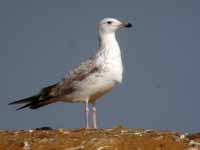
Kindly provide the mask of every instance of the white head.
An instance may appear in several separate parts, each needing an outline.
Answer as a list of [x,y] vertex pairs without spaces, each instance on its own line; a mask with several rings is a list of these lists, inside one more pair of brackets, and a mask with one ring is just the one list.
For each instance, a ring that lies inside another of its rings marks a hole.
[[123,22],[113,18],[103,18],[105,19],[101,20],[98,26],[99,33],[101,34],[105,34],[114,33],[118,30],[124,27],[128,28],[133,26],[132,25],[132,24],[127,22]]

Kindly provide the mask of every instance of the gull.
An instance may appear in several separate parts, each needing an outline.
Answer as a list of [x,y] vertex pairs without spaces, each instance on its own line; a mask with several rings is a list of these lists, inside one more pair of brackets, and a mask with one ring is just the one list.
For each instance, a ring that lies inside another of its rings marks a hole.
[[18,110],[28,107],[32,109],[36,109],[38,108],[52,103],[59,102],[84,103],[85,117],[85,128],[89,128],[89,104],[92,103],[92,120],[93,128],[97,128],[96,119],[96,101],[102,96],[108,92],[116,85],[122,82],[123,72],[123,68],[121,56],[121,51],[118,43],[116,39],[116,32],[120,29],[125,27],[127,28],[132,27],[132,24],[128,22],[124,22],[113,18],[105,18],[99,22],[98,27],[98,46],[96,54],[91,57],[87,60],[76,67],[71,71],[61,80],[55,84],[41,89],[39,93],[30,97],[9,103],[10,104],[24,104],[23,106],[17,109]]

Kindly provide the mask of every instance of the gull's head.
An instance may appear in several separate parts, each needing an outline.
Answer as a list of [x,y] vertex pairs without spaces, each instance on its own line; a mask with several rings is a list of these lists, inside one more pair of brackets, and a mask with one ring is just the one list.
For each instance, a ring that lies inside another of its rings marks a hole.
[[103,18],[105,19],[101,20],[98,26],[98,29],[100,33],[105,33],[103,34],[109,33],[107,34],[112,33],[114,33],[118,30],[125,27],[125,28],[129,28],[132,27],[132,24],[128,22],[122,21],[116,20],[118,19],[110,18]]

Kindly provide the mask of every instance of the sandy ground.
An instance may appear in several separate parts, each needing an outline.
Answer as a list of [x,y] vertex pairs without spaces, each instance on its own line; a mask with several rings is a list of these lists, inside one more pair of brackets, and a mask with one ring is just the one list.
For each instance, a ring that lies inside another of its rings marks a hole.
[[181,133],[166,131],[147,130],[141,129],[131,129],[120,126],[110,129],[55,129],[43,128],[39,129],[14,131],[0,131],[0,150],[200,150],[200,133],[193,134]]

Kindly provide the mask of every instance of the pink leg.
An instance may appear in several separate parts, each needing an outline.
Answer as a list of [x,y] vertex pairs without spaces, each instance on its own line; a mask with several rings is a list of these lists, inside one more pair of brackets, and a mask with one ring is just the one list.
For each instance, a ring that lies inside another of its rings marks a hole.
[[96,104],[94,102],[92,105],[92,110],[93,124],[93,128],[97,129],[95,128],[97,128],[96,117]]
[[85,128],[88,129],[89,127],[89,108],[88,101],[86,101],[85,104]]

